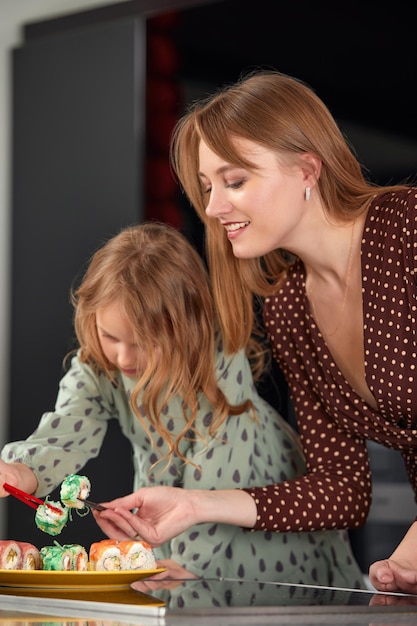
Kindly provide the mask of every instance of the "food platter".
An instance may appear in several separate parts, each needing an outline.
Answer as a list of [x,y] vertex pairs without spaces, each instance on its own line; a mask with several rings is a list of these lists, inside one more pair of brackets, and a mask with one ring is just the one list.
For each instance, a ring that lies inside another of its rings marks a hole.
[[[58,603],[62,601],[68,602],[87,603],[94,603],[95,607],[106,605],[110,603],[120,606],[125,606],[132,605],[136,607],[163,607],[167,604],[162,600],[158,598],[137,590],[130,587],[104,587],[105,593],[97,593],[97,588],[93,587],[79,588],[68,587],[56,588],[40,587],[36,588],[26,587],[4,587],[0,586],[0,605],[3,609],[8,598],[22,598],[22,603],[26,603],[26,598],[52,600]],[[17,602],[14,607],[18,606]],[[10,616],[6,619],[10,620]]]
[[8,570],[0,569],[0,586],[13,587],[63,589],[91,590],[93,587],[95,591],[106,591],[110,588],[118,588],[129,587],[133,582],[147,578],[159,573],[166,571],[166,568],[157,568],[150,570],[86,571],[60,571],[38,570]]

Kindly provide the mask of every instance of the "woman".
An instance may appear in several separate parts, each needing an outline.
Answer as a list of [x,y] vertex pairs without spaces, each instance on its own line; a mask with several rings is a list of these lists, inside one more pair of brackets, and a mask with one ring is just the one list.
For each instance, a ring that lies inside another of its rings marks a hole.
[[[178,124],[173,137],[172,162],[179,181],[206,226],[208,258],[216,303],[227,353],[250,347],[255,324],[253,298],[262,298],[264,323],[275,357],[285,375],[296,410],[298,427],[307,463],[307,474],[279,484],[261,485],[232,494],[227,492],[183,494],[175,503],[169,494],[146,490],[112,503],[118,510],[96,515],[103,529],[115,526],[159,542],[193,522],[218,520],[247,527],[254,531],[305,532],[358,527],[365,523],[371,502],[371,475],[366,442],[368,438],[402,452],[412,486],[417,492],[417,373],[416,305],[417,237],[417,189],[406,185],[380,187],[367,182],[359,163],[327,108],[309,87],[295,79],[276,72],[258,72],[194,105]],[[399,547],[390,560],[373,565],[370,572],[372,584],[383,590],[416,588],[417,552],[416,524],[412,526],[405,551]],[[140,507],[136,517],[119,507]]]

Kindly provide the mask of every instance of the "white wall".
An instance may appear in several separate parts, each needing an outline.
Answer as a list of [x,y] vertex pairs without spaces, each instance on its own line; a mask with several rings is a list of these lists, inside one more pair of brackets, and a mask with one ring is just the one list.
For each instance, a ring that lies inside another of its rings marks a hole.
[[[22,43],[22,28],[26,23],[39,21],[120,2],[125,0],[0,0],[0,448],[5,443],[7,418],[9,343],[9,290],[11,278],[10,267],[10,254],[11,176],[11,137],[12,117],[11,86],[11,51]],[[4,509],[4,501],[0,501],[0,539],[5,538]]]

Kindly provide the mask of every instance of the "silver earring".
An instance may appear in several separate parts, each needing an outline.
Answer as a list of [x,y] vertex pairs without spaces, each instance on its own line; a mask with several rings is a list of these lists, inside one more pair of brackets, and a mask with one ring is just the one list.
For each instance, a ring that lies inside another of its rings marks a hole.
[[311,193],[311,189],[308,185],[305,189],[305,200],[308,201],[310,200]]

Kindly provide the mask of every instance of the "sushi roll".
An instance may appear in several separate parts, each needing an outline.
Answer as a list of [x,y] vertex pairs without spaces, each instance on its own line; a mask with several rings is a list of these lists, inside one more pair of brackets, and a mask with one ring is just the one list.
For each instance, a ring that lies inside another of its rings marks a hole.
[[71,569],[74,571],[88,571],[88,554],[86,550],[82,545],[76,544],[68,544],[63,547],[70,550],[71,554]]
[[0,540],[0,569],[6,570],[10,570],[21,569],[22,565],[22,551],[20,546],[18,542],[11,540]]
[[107,539],[91,544],[89,553],[90,569],[102,571],[135,570],[148,570],[156,568],[156,561],[151,546],[143,541],[122,541]]
[[68,513],[69,509],[63,506],[60,502],[50,501],[46,501],[37,507],[35,515],[35,523],[40,530],[51,535],[59,535],[66,524],[68,520]]
[[36,570],[40,569],[40,554],[38,548],[32,544],[28,542],[19,542],[20,547],[22,556],[21,569],[26,570]]
[[121,557],[119,545],[117,540],[106,539],[99,542],[95,542],[91,544],[89,552],[89,560],[90,570],[105,571],[116,571],[121,570]]
[[52,546],[45,546],[41,548],[40,553],[41,564],[43,570],[64,571],[86,571],[88,568],[88,554],[84,547],[78,544],[72,544],[60,545],[57,543]]
[[133,540],[129,541],[120,541],[119,545],[121,556],[121,561],[122,569],[127,570],[150,570],[156,568],[156,561],[151,546],[144,541]]
[[90,480],[85,476],[71,474],[65,478],[61,485],[60,494],[60,498],[63,504],[68,507],[81,509],[86,505],[78,500],[78,498],[85,499],[89,496],[91,488]]
[[59,545],[54,545],[52,546],[45,546],[40,549],[40,553],[41,565],[43,570],[66,571],[71,571],[72,555],[70,551]]

